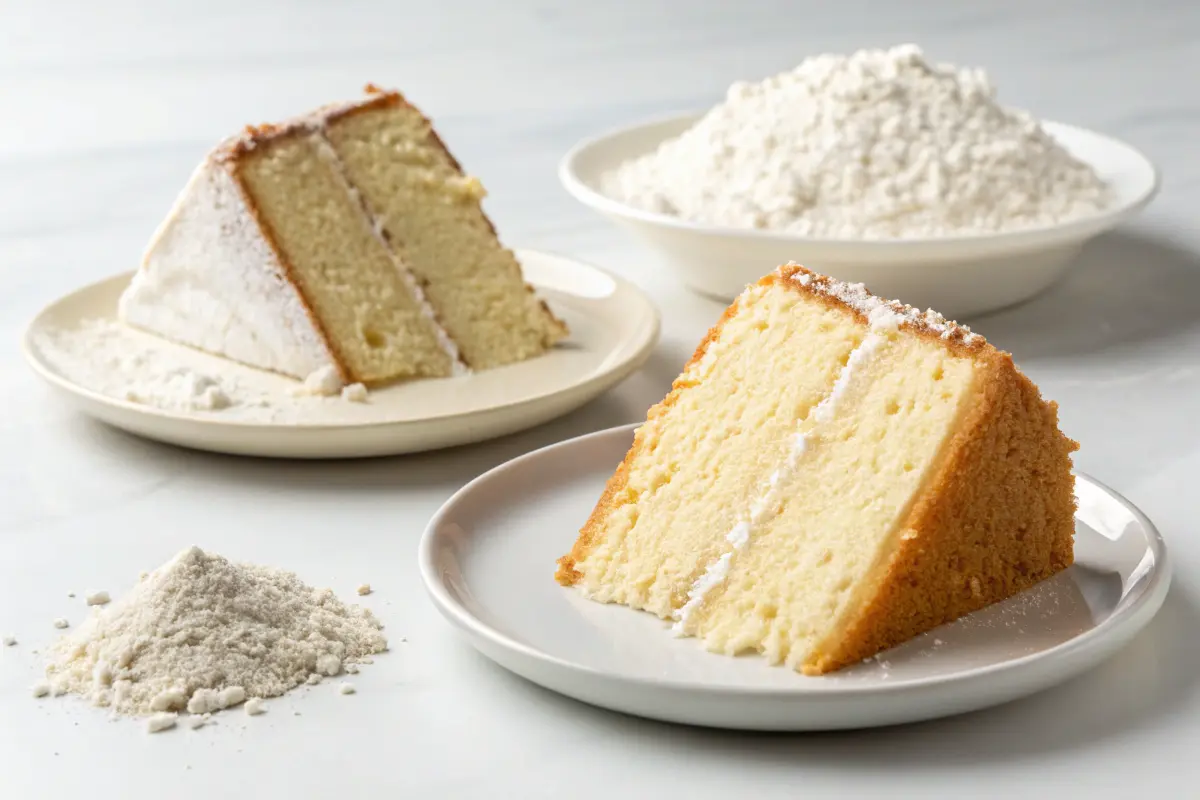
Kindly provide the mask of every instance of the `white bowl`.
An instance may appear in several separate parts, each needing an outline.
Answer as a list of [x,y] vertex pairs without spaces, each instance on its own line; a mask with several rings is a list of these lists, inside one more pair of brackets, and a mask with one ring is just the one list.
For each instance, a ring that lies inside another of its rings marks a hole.
[[589,139],[573,148],[560,163],[559,177],[572,196],[625,226],[649,245],[684,284],[701,293],[730,301],[747,285],[781,264],[792,260],[840,279],[864,283],[875,293],[960,318],[1008,306],[1031,298],[1061,277],[1086,242],[1143,208],[1157,192],[1159,181],[1155,166],[1135,149],[1112,138],[1071,126],[1046,121],[1044,128],[1078,158],[1090,164],[1112,189],[1114,201],[1106,212],[1058,225],[1008,233],[904,240],[854,240],[820,239],[784,232],[716,227],[634,208],[601,193],[601,176],[622,163],[653,150],[663,141],[678,135],[700,118],[693,114],[637,125]]

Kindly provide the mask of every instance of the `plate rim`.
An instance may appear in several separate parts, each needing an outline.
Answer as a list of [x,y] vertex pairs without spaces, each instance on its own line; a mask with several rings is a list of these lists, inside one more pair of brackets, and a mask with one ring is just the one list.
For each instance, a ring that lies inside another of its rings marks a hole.
[[[44,325],[44,319],[57,307],[108,284],[132,278],[137,269],[106,276],[66,293],[47,303],[33,315],[20,334],[19,346],[22,356],[36,375],[56,389],[91,403],[101,405],[122,413],[130,413],[176,423],[219,429],[239,430],[248,434],[289,430],[310,433],[349,431],[364,432],[372,429],[441,424],[486,414],[518,410],[532,405],[547,403],[571,393],[586,393],[598,384],[618,383],[640,368],[660,340],[662,328],[661,311],[647,293],[635,283],[596,265],[560,253],[530,248],[513,248],[519,262],[524,255],[550,258],[574,268],[582,267],[599,273],[612,280],[618,288],[626,289],[642,303],[651,323],[641,340],[627,357],[582,381],[562,386],[541,394],[479,409],[411,419],[393,420],[350,421],[343,423],[283,422],[231,419],[199,415],[135,403],[108,396],[74,382],[58,374],[40,358],[32,338]],[[551,288],[542,286],[526,278],[536,289]]]
[[1149,179],[1139,194],[1100,212],[1067,222],[996,233],[957,234],[952,236],[903,239],[865,239],[814,237],[780,231],[709,225],[637,208],[605,195],[582,178],[577,163],[586,153],[619,137],[693,122],[703,117],[703,112],[690,111],[662,115],[606,130],[579,141],[562,156],[558,165],[558,176],[565,189],[577,200],[595,210],[623,219],[689,234],[712,237],[733,237],[798,246],[845,249],[867,252],[923,248],[927,249],[984,248],[1015,251],[1031,247],[1039,248],[1055,242],[1089,238],[1112,227],[1146,207],[1160,193],[1162,182],[1161,169],[1141,151],[1125,141],[1091,129],[1046,119],[1036,120],[1041,127],[1057,139],[1059,134],[1089,137],[1103,141],[1107,146],[1121,149],[1136,158]]
[[[1110,639],[1129,630],[1126,640],[1154,618],[1169,589],[1173,570],[1166,544],[1157,528],[1136,505],[1104,483],[1081,471],[1073,470],[1075,477],[1091,484],[1131,513],[1145,531],[1148,548],[1155,558],[1150,577],[1123,609],[1081,634],[1045,650],[959,672],[909,679],[900,682],[852,684],[819,689],[804,686],[803,680],[790,687],[700,683],[622,675],[552,655],[513,638],[485,623],[453,598],[445,588],[434,558],[439,531],[457,503],[477,486],[501,473],[552,451],[582,444],[588,440],[633,433],[643,423],[638,422],[600,430],[547,445],[506,461],[482,473],[452,494],[429,520],[418,545],[418,570],[432,603],[447,620],[466,633],[512,653],[589,680],[615,682],[646,690],[703,695],[709,697],[749,696],[759,699],[772,697],[829,701],[873,695],[894,695],[957,684],[987,680],[995,676],[1019,673],[1048,658],[1061,662],[1102,647]],[[511,669],[478,646],[484,655],[507,669]]]

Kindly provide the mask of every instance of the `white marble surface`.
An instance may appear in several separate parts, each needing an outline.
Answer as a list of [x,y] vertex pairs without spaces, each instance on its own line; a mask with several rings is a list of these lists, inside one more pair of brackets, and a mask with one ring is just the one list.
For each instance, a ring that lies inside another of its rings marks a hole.
[[[3,416],[0,420],[0,633],[16,633],[22,644],[0,651],[0,794],[4,797],[366,797],[623,797],[968,796],[1188,796],[1193,753],[1200,744],[1200,555],[1194,486],[1200,477],[1200,158],[1194,139],[1200,124],[1200,6],[1186,2],[806,2],[379,2],[31,3],[0,0],[0,321]],[[678,288],[621,234],[567,199],[553,173],[559,155],[581,136],[642,117],[709,104],[730,80],[780,70],[817,50],[843,50],[915,40],[941,58],[988,67],[1008,102],[1126,139],[1155,159],[1165,174],[1163,193],[1144,218],[1089,247],[1069,279],[1033,304],[970,322],[1004,348],[1062,405],[1063,425],[1083,446],[1076,463],[1137,502],[1160,527],[1173,550],[1178,577],[1159,619],[1114,660],[1066,686],[1002,708],[920,726],[851,734],[757,737],[676,728],[593,710],[527,685],[474,654],[435,614],[415,580],[414,547],[426,519],[456,488],[481,471],[542,444],[638,418],[661,394],[719,307]],[[354,91],[367,80],[401,86],[432,115],[461,159],[489,183],[493,216],[510,243],[577,255],[629,277],[651,292],[665,313],[664,339],[646,369],[609,394],[551,425],[489,444],[411,458],[341,464],[266,463],[183,452],[126,437],[62,410],[26,369],[12,343],[37,308],[77,285],[129,267],[205,147],[245,122],[274,118]],[[38,646],[52,639],[51,619],[84,613],[66,592],[126,588],[138,573],[192,542],[232,556],[285,566],[346,593],[366,579],[380,590],[368,600],[403,644],[362,675],[353,698],[324,691],[278,701],[266,717],[154,738],[75,703],[29,700]]]

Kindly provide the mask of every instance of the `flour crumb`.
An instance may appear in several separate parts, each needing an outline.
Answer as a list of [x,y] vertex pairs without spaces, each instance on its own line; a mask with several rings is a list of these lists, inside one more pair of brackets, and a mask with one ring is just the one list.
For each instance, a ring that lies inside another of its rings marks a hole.
[[329,589],[314,589],[288,571],[234,562],[192,546],[140,581],[131,591],[102,608],[50,648],[46,670],[52,693],[69,692],[123,715],[145,715],[188,711],[193,714],[213,713],[245,702],[261,710],[265,699],[278,696],[305,682],[319,668],[328,675],[338,674],[344,659],[362,660],[388,648],[378,620],[367,609],[342,603]]
[[31,691],[33,698],[40,698],[48,696],[51,692],[51,687],[49,683],[45,681],[39,681],[32,686]]
[[342,392],[344,383],[336,367],[332,365],[326,365],[312,372],[298,385],[291,389],[291,393],[296,396],[319,396],[324,397],[335,396]]
[[146,722],[146,728],[149,733],[156,733],[168,730],[174,728],[177,723],[177,714],[169,712],[161,712],[150,715]]
[[988,76],[982,70],[932,63],[915,44],[883,50],[862,50],[849,55],[823,54],[806,59],[794,69],[756,83],[734,83],[721,103],[679,136],[664,142],[653,152],[623,164],[601,178],[601,189],[610,197],[643,210],[722,227],[784,231],[804,236],[845,239],[904,239],[992,233],[1048,226],[1102,212],[1110,202],[1110,190],[1092,168],[1070,154],[1029,114],[1000,105]]
[[941,639],[937,638],[935,638],[933,642],[933,643],[935,647],[939,647],[943,645],[944,643]]
[[100,606],[108,604],[111,600],[109,593],[105,591],[100,591],[96,592],[93,592],[86,595],[86,604],[89,606]]
[[18,643],[16,637],[11,635],[7,635],[3,637],[3,645],[6,647],[10,647],[14,646]]
[[184,708],[188,705],[188,700],[183,689],[179,688],[173,688],[158,693],[150,700],[149,709],[152,711],[161,711],[180,710]]
[[253,697],[246,701],[244,708],[247,715],[254,716],[260,715],[266,712],[266,707],[264,702],[261,698]]
[[69,622],[64,618],[56,618],[53,622],[53,626],[58,629],[65,629],[69,627]]
[[338,689],[339,694],[344,695],[356,694],[356,687],[351,682],[343,682],[339,684]]
[[368,595],[372,593],[372,588],[369,583],[364,583],[359,585],[356,589],[356,593],[360,596],[364,596]]
[[211,715],[207,713],[202,714],[191,714],[188,718],[188,724],[191,730],[197,730],[209,724],[211,719]]
[[342,664],[341,660],[335,655],[331,654],[323,654],[316,659],[316,669],[318,673],[328,676],[335,676],[339,674],[341,670]]
[[322,681],[322,676],[317,673],[313,673],[308,676],[306,680],[306,684],[311,686],[320,684]]
[[344,671],[348,674],[354,675],[359,673],[359,669],[358,665],[354,664],[345,664],[344,667]]
[[369,401],[369,393],[366,387],[361,383],[353,383],[342,388],[341,393],[342,399],[349,402],[364,403]]

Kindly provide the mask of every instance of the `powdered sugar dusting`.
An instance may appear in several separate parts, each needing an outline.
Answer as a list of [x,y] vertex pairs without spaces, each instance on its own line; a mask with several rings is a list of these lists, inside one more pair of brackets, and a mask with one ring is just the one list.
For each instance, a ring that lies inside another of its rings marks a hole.
[[938,334],[942,339],[958,341],[965,345],[971,345],[982,339],[966,326],[947,319],[939,313],[931,309],[923,311],[895,300],[887,300],[871,294],[862,283],[849,283],[811,272],[795,262],[791,262],[778,268],[775,273],[783,278],[792,280],[809,289],[838,300],[865,316],[872,327],[878,329],[888,328],[893,330],[904,325]]
[[365,388],[348,396],[319,391],[327,383],[342,386],[332,365],[317,370],[307,388],[291,378],[243,366],[217,356],[168,341],[108,318],[84,320],[75,327],[38,330],[31,341],[41,359],[70,382],[100,395],[152,409],[245,422],[286,423],[314,420],[327,421],[331,410],[352,420],[363,416],[371,404],[354,401],[365,398]]

